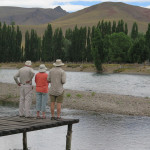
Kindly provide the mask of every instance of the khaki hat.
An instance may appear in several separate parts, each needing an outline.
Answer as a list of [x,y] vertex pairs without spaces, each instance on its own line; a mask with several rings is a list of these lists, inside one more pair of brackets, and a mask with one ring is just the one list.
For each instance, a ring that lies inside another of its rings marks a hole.
[[65,64],[63,63],[62,63],[61,59],[57,59],[55,63],[52,64],[57,67],[62,66]]
[[39,72],[46,72],[47,69],[45,65],[43,64],[42,63],[39,67]]
[[29,60],[25,62],[26,67],[27,66],[31,66],[32,65],[31,60],[30,62]]

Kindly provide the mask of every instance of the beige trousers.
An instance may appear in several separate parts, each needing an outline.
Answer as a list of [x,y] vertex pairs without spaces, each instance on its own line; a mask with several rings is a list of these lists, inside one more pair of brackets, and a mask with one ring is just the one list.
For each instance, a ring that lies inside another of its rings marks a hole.
[[30,115],[30,110],[32,102],[32,85],[21,85],[20,90],[20,95],[19,110],[19,116],[21,116],[30,117],[31,113]]

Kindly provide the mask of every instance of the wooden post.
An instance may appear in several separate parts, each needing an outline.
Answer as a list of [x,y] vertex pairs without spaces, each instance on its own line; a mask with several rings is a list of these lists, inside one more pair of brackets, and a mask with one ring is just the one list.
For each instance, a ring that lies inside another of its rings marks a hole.
[[71,146],[72,132],[72,124],[68,124],[68,129],[66,139],[66,150],[71,150]]
[[27,145],[27,133],[25,132],[23,132],[23,150],[28,150]]

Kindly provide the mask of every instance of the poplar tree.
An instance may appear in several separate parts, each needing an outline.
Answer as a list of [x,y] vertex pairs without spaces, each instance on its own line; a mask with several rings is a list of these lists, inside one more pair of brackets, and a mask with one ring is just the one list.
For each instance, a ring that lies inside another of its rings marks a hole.
[[45,32],[43,36],[42,43],[42,61],[53,61],[54,58],[53,53],[52,46],[53,42],[52,44],[53,40],[53,33],[51,24],[48,24],[47,29],[46,28]]
[[17,43],[16,38],[16,33],[15,28],[13,23],[10,28],[10,26],[8,26],[9,37],[8,37],[10,42],[9,43],[9,52],[10,56],[9,59],[10,57],[9,61],[13,61],[17,62],[19,59],[19,57],[17,51],[18,53],[17,49],[17,45],[16,47]]
[[150,22],[148,25],[148,30],[147,28],[145,39],[146,37],[146,43],[148,46],[150,51]]
[[122,62],[128,62],[128,51],[131,45],[131,38],[124,33],[122,32],[118,33],[113,33],[110,37],[110,49],[109,53],[110,61],[113,62],[121,63]]
[[80,29],[80,33],[79,37],[80,39],[79,48],[80,50],[79,59],[80,63],[82,60],[83,62],[86,61],[86,37],[87,29],[85,26],[84,28],[82,27]]
[[72,47],[71,49],[72,41],[72,34],[73,34],[71,29],[70,28],[66,30],[65,35],[64,45],[65,59],[68,61],[72,61]]
[[134,22],[132,28],[131,35],[131,37],[134,41],[138,36],[138,26],[136,22]]
[[30,42],[29,31],[26,31],[25,36],[25,57],[24,55],[25,60],[31,60],[30,47]]
[[86,54],[86,60],[87,62],[91,62],[93,59],[92,60],[91,47],[91,31],[90,27],[88,27],[87,40]]
[[100,30],[97,28],[95,28],[94,31],[92,38],[92,52],[94,63],[98,72],[99,71],[101,72],[103,70],[102,67],[102,62],[104,61],[104,57],[103,44],[102,36]]
[[142,63],[148,59],[149,57],[149,49],[146,43],[146,38],[145,40],[144,36],[140,36],[142,37],[136,39],[133,43],[129,50],[129,58],[131,63]]
[[15,39],[16,43],[15,56],[16,59],[15,60],[16,62],[17,60],[17,62],[21,60],[22,52],[21,48],[22,38],[22,34],[20,30],[19,31],[19,26],[17,26],[17,28],[16,39],[15,37],[16,41]]
[[79,36],[79,29],[77,27],[77,25],[76,25],[72,33],[71,46],[72,51],[71,49],[71,56],[70,54],[71,57],[70,58],[71,62],[78,62],[78,58],[80,53],[79,44],[80,41]]
[[116,30],[117,33],[122,32],[124,32],[124,21],[123,20],[119,20],[118,23]]
[[6,24],[4,22],[2,29],[2,40],[1,38],[2,42],[2,54],[0,55],[4,56],[2,58],[2,62],[6,62],[8,57],[8,47],[7,43],[8,39],[8,32]]
[[128,32],[128,27],[126,22],[125,25],[125,30],[124,32],[127,36]]
[[35,62],[35,61],[39,61],[40,59],[40,52],[41,46],[40,42],[41,42],[35,30],[32,29],[31,31],[30,42],[30,48],[31,60]]
[[63,60],[64,59],[63,56],[64,58],[64,53],[63,48],[64,50],[63,46],[64,40],[63,34],[61,28],[57,28],[54,33],[53,38],[53,52],[54,60],[58,59],[59,58]]
[[2,53],[3,55],[2,46],[2,25],[0,21],[0,62],[2,62],[3,57]]
[[147,47],[148,47],[149,55],[149,61],[150,59],[150,22],[148,25],[148,28],[146,32],[145,38]]
[[112,33],[115,33],[116,31],[116,21],[113,21],[112,29]]

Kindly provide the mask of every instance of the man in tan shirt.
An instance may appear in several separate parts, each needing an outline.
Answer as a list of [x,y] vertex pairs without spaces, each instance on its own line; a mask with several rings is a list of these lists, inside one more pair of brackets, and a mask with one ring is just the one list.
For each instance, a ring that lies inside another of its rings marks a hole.
[[[52,67],[54,68],[50,69],[49,74],[47,79],[51,86],[50,88],[50,92],[51,106],[51,116],[52,114],[51,120],[61,120],[60,114],[61,112],[61,105],[63,101],[63,97],[64,91],[63,85],[66,81],[66,75],[65,71],[60,67],[64,65],[60,59],[57,59],[55,63],[52,64],[56,67]],[[55,102],[57,102],[57,118],[54,117],[54,114]]]
[[[19,70],[15,76],[14,77],[15,82],[20,86],[20,94],[19,111],[19,116],[22,117],[31,117],[30,113],[30,109],[32,102],[32,80],[34,76],[35,72],[34,74],[32,67],[31,69],[31,61],[26,61],[25,64],[25,66],[20,69]],[[18,79],[19,77],[19,81]]]

